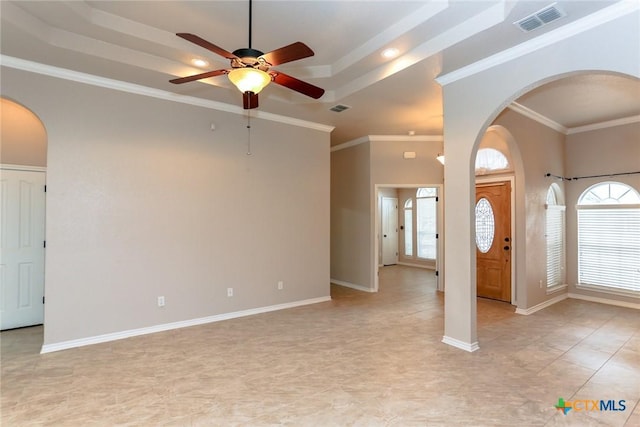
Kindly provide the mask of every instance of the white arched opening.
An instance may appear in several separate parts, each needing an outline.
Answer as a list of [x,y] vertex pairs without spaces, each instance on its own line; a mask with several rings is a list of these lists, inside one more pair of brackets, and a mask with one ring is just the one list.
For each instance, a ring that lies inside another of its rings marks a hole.
[[[439,82],[443,85],[444,105],[444,134],[446,163],[445,172],[445,196],[447,203],[445,210],[445,324],[443,342],[468,351],[478,350],[475,260],[474,212],[475,156],[479,143],[488,127],[505,107],[521,95],[541,85],[573,74],[591,72],[609,72],[640,77],[640,42],[637,38],[629,39],[628,34],[636,34],[640,29],[639,10],[632,9],[594,27],[561,37],[521,56],[515,56],[499,64],[486,65],[480,72],[478,66],[440,77]],[[627,40],[630,42],[613,46],[602,40]]]

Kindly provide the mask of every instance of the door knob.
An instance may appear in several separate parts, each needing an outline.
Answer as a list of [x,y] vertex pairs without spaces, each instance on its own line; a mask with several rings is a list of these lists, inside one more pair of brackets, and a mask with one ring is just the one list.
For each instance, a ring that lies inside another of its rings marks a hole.
[[382,236],[386,238],[388,236],[385,234]]

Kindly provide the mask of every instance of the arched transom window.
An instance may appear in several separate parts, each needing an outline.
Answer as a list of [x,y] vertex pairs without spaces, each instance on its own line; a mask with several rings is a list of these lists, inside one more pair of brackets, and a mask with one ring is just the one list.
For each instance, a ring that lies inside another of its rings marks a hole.
[[481,175],[491,173],[511,171],[511,166],[506,156],[499,150],[492,148],[482,148],[477,151],[475,167],[476,175]]

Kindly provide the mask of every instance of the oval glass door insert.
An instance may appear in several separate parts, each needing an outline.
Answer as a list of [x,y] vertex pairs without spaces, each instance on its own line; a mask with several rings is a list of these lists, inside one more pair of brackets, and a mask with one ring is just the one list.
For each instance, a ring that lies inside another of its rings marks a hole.
[[495,231],[495,219],[493,210],[488,200],[484,198],[479,199],[475,207],[476,227],[476,243],[478,250],[483,253],[487,253],[491,247],[494,239]]

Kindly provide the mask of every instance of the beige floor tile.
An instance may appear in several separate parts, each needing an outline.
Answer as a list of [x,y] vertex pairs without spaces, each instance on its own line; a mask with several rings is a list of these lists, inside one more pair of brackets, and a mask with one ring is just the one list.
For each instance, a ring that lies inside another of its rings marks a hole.
[[[1,426],[221,426],[581,426],[586,425],[639,426],[640,374],[640,324],[638,311],[569,299],[529,316],[516,315],[511,304],[478,299],[478,332],[481,350],[470,354],[443,344],[443,295],[436,290],[433,271],[395,266],[381,269],[379,294],[371,294],[333,285],[330,302],[41,355],[42,327],[2,332],[1,336]],[[559,397],[588,396],[595,399],[629,397],[629,409],[617,414],[561,414],[554,407]]]

